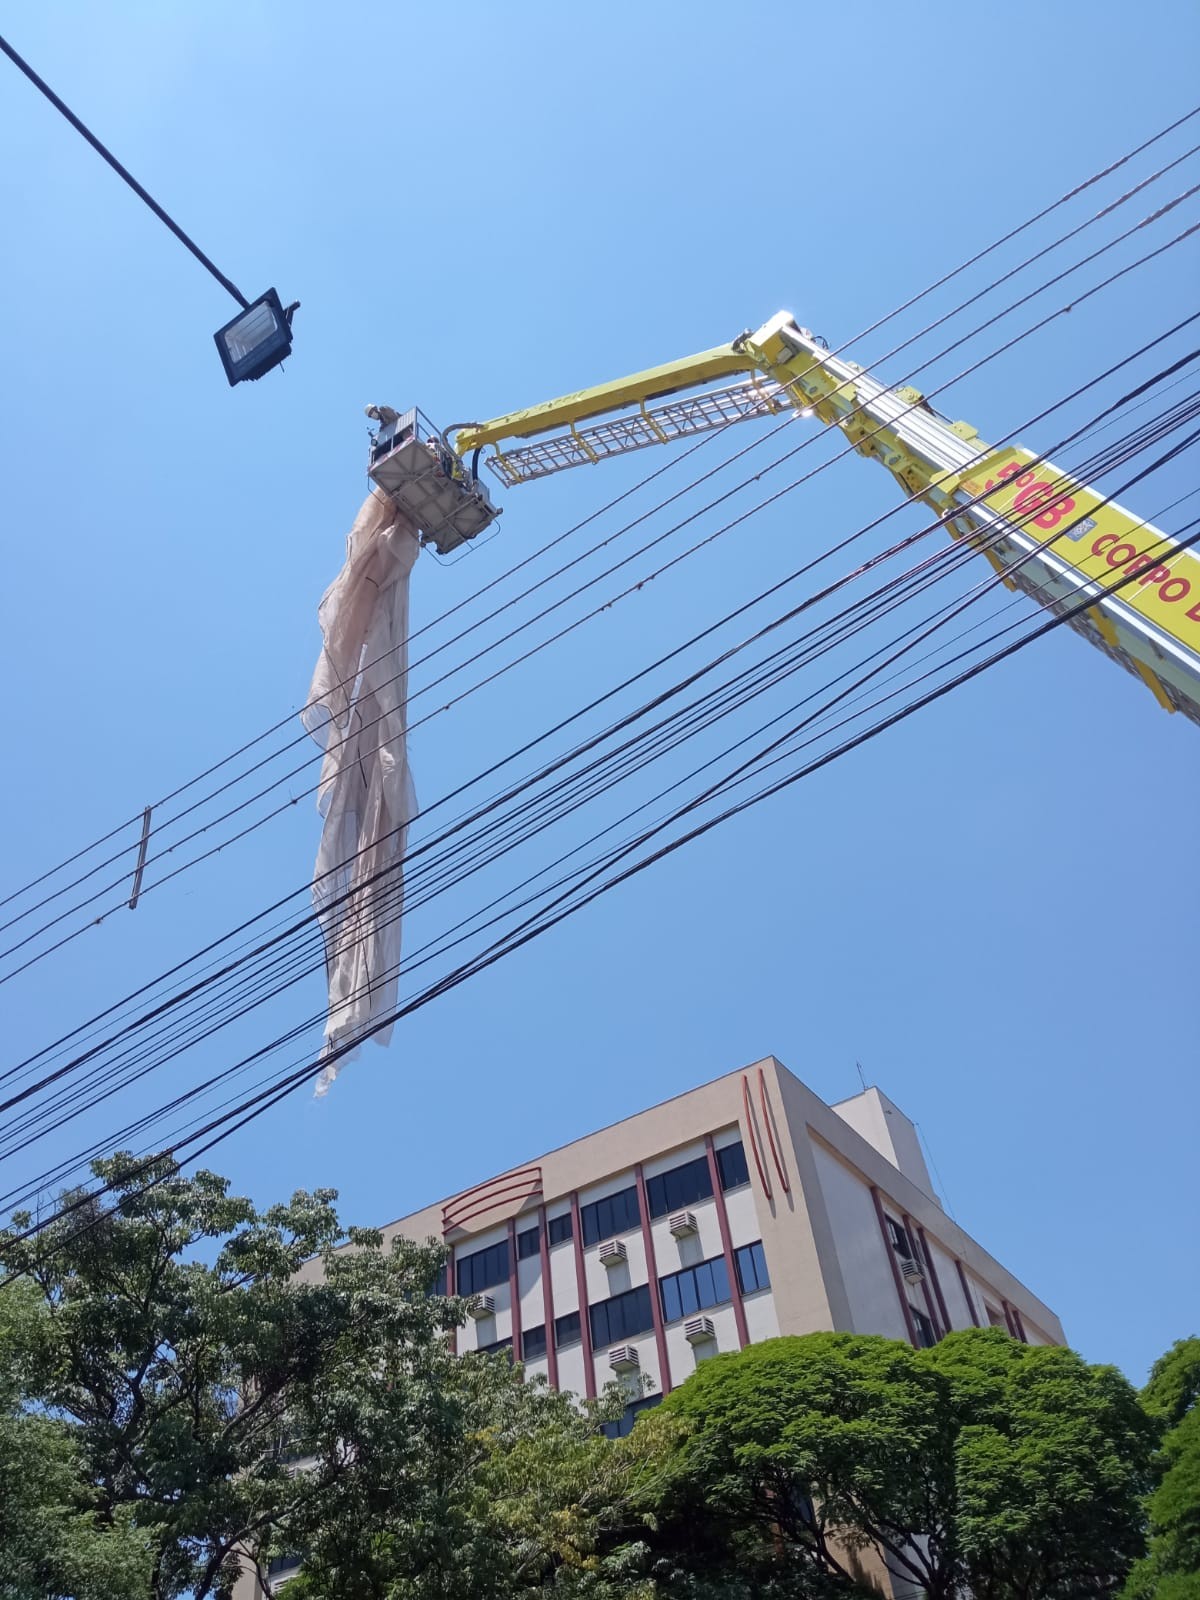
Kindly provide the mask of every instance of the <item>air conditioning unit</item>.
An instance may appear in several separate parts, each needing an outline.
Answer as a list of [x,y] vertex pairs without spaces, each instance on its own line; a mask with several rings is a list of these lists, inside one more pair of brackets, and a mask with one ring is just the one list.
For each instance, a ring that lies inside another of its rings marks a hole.
[[617,1239],[604,1242],[600,1245],[598,1254],[601,1264],[607,1268],[625,1264],[628,1258],[624,1241]]
[[669,1231],[677,1240],[696,1235],[699,1231],[695,1215],[687,1210],[672,1215],[669,1219]]
[[612,1348],[609,1357],[609,1365],[614,1372],[621,1373],[632,1373],[640,1371],[640,1360],[637,1347],[629,1345],[620,1345]]
[[479,1293],[468,1300],[466,1308],[468,1315],[477,1320],[481,1320],[495,1315],[495,1297],[489,1293]]
[[715,1332],[712,1319],[707,1316],[700,1316],[687,1321],[684,1326],[684,1336],[691,1345],[698,1345],[715,1340]]
[[906,1281],[910,1283],[921,1283],[924,1279],[924,1273],[918,1261],[911,1257],[901,1257],[901,1272]]

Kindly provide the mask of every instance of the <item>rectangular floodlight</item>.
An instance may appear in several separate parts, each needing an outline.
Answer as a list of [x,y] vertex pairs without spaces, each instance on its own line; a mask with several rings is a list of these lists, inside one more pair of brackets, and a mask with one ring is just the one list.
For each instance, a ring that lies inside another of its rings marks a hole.
[[283,361],[290,352],[292,341],[292,330],[276,290],[272,287],[214,335],[229,384],[233,386],[242,381],[258,379]]

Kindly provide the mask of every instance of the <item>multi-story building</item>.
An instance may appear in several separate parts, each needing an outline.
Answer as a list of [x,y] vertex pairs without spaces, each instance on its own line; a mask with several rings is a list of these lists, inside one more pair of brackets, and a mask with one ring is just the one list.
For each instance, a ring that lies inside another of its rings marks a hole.
[[[700,1359],[778,1335],[830,1330],[876,1333],[929,1346],[951,1328],[996,1324],[1027,1343],[1061,1344],[1063,1333],[1056,1315],[946,1215],[933,1190],[914,1124],[876,1087],[829,1106],[773,1058],[769,1057],[500,1174],[385,1227],[383,1235],[442,1239],[449,1252],[447,1283],[469,1300],[471,1318],[457,1336],[459,1350],[508,1350],[555,1386],[593,1397],[614,1377],[626,1379],[633,1395],[615,1432],[627,1432],[638,1413],[685,1380]],[[854,1558],[880,1591],[898,1599],[913,1593],[873,1551]],[[236,1590],[240,1600],[256,1600],[262,1592],[248,1571]],[[271,1564],[276,1585],[299,1569],[286,1556]]]
[[555,1386],[591,1397],[616,1375],[636,1373],[650,1380],[646,1397],[631,1403],[625,1420],[685,1380],[700,1359],[779,1334],[839,1330],[883,1334],[926,1346],[952,1328],[993,1324],[1030,1343],[1063,1342],[1056,1315],[948,1217],[935,1197],[914,1124],[877,1088],[830,1106],[770,1057],[580,1139],[390,1224],[384,1234],[442,1238],[450,1252],[449,1281],[470,1302],[471,1318],[459,1335],[459,1350],[508,1350]]

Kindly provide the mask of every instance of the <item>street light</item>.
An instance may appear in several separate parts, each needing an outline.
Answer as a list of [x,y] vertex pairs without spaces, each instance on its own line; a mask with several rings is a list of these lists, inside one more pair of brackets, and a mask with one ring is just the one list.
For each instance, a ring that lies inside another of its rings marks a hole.
[[281,363],[290,352],[292,341],[291,318],[299,302],[284,308],[276,291],[273,287],[242,311],[214,335],[229,384],[233,386],[244,380],[256,380]]

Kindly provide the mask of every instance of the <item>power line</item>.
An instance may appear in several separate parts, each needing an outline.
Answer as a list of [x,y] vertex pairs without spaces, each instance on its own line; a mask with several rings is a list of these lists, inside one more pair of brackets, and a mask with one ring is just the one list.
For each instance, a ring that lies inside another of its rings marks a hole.
[[[854,534],[843,540],[832,548],[800,567],[788,577],[782,580],[753,601],[737,608],[717,623],[712,625],[698,634],[691,640],[671,651],[647,668],[627,679],[624,684],[619,685],[613,690],[608,691],[581,711],[575,713],[535,739],[528,742],[518,751],[495,764],[484,773],[469,781],[423,810],[419,815],[427,815],[439,808],[456,795],[473,786],[480,778],[488,776],[492,772],[512,759],[515,755],[523,753],[577,719],[582,714],[597,707],[622,689],[629,686],[655,668],[664,664],[682,651],[705,637],[726,622],[735,618],[760,600],[768,597],[810,570],[837,550],[843,549],[864,533],[901,509],[900,504],[876,518]],[[440,841],[443,841],[462,828],[486,815],[497,803],[501,803],[521,793],[522,789],[528,787],[530,782],[538,781],[536,776],[533,780],[528,780],[507,794],[500,796],[498,800],[492,802],[481,811],[476,811],[462,819],[451,828],[449,833],[442,834],[408,852],[405,859],[411,865],[413,859],[420,856],[437,847]],[[1186,365],[1189,359],[1185,357],[1181,362],[1177,362],[1163,370],[1164,371],[1133,390],[1102,412],[1099,419],[1094,419],[1084,425],[1051,448],[1056,451],[1066,445],[1070,440],[1095,427],[1098,420],[1120,409],[1132,399],[1138,396],[1151,387],[1163,377],[1172,373],[1182,365]],[[1060,405],[1068,403],[1090,388],[1109,376],[1121,366],[1135,359],[1177,330],[1173,329],[1136,351],[1122,362],[1117,363],[1086,384],[1080,386],[1057,405],[1049,408],[1031,420],[1035,422],[1043,418]],[[909,536],[898,545],[894,547],[892,552],[885,552],[881,555],[875,556],[857,570],[860,574],[869,570],[898,550],[909,548],[918,538],[923,537],[930,532],[935,531],[941,526],[940,520],[935,520],[917,533]],[[943,560],[948,561],[952,560],[960,562],[970,559],[972,552],[968,546],[950,546],[943,554]],[[551,773],[561,766],[564,759],[571,759],[581,751],[585,751],[595,745],[597,740],[593,739],[578,748],[568,758],[561,758],[543,771],[541,776]],[[277,902],[258,917],[250,921],[261,920],[262,915],[268,915],[274,910],[285,904],[287,899],[294,898],[296,894],[304,893],[308,885],[304,885],[282,900]],[[805,602],[800,607],[786,614],[782,619],[778,619],[776,623],[768,624],[766,629],[759,630],[759,637],[768,632],[780,622],[798,614],[804,609],[809,602]],[[1082,470],[1085,475],[1090,471],[1093,465],[1097,468],[1103,468],[1107,459],[1104,455],[1095,458],[1093,463],[1085,464]],[[141,991],[136,991],[128,999],[136,998],[137,993],[144,992],[176,971],[181,969],[177,968],[153,981],[150,985],[144,985]],[[311,913],[298,924],[293,924],[293,928],[312,924],[315,920],[315,913]],[[845,579],[838,582],[820,593],[829,594],[835,591]],[[53,1049],[66,1040],[78,1034],[80,1030],[76,1029],[72,1034],[64,1036],[64,1040],[57,1041],[55,1046],[47,1047]],[[244,923],[237,929],[233,930],[232,934],[226,937],[235,937],[237,933],[244,930],[251,923]],[[22,1063],[16,1068],[12,1068],[1,1076],[10,1076],[17,1071],[28,1063]],[[215,947],[211,945],[196,955],[193,960],[198,959]],[[664,696],[660,696],[649,703],[651,707],[657,703],[662,703]],[[734,651],[727,651],[723,657],[717,657],[718,662],[729,657]],[[628,723],[629,717],[613,726],[617,728]],[[697,674],[693,674],[691,678],[684,680],[684,686],[691,681],[695,681]],[[29,1060],[34,1061],[39,1058],[35,1056]],[[118,1002],[119,1007],[127,1002]],[[643,713],[630,714],[635,717]],[[751,641],[757,636],[751,635]],[[109,1008],[109,1014],[115,1008]],[[191,988],[184,993],[191,993]],[[44,1051],[37,1054],[44,1055]],[[217,977],[222,976],[218,972]],[[701,671],[710,670],[706,668]]]
[[[617,595],[609,598],[593,609],[572,621],[565,627],[541,642],[531,650],[509,662],[495,672],[477,682],[461,694],[426,716],[409,725],[410,733],[433,716],[438,715],[458,703],[469,694],[489,684],[542,649],[546,648],[588,621],[603,613],[619,600],[626,598],[676,565],[744,521],[749,515],[789,493],[837,461],[857,451],[856,443],[849,443],[837,454],[775,493],[743,515],[735,518],[712,534],[706,536],[677,556],[668,561],[647,576],[640,579]],[[722,504],[762,474],[758,473],[749,479],[744,480],[732,489],[726,491],[661,534],[657,535],[628,556],[624,557],[553,603],[515,627],[505,634],[459,664],[448,673],[421,688],[410,698],[410,702],[445,681],[447,677],[476,662],[496,648],[522,632],[583,593],[605,577],[610,575],[660,543],[707,512]],[[1179,245],[1200,230],[1200,222],[1193,224],[1165,243],[1147,252],[1136,260],[1123,266],[1098,283],[1074,297],[1071,303],[1050,313],[1008,340],[997,349],[978,359],[946,382],[929,391],[929,395],[937,395],[996,358],[1046,326],[1058,317],[1067,313],[1124,276],[1149,262],[1166,251]],[[184,863],[170,872],[144,886],[141,893],[144,895],[170,881],[192,867],[201,863],[240,839],[287,811],[305,794],[314,792],[319,785],[315,785],[300,796],[291,797],[284,803],[256,820],[247,827],[234,834],[231,838],[226,840]],[[168,848],[148,858],[147,866],[196,838],[213,827],[228,820],[288,781],[302,771],[311,763],[305,762],[301,766],[286,773],[281,777],[231,808],[216,819],[198,828]],[[124,874],[122,877],[109,883],[85,899],[57,915],[0,953],[0,957],[15,953],[76,912],[93,905],[107,893],[120,887],[125,881]],[[0,983],[6,982],[53,953],[104,919],[117,906],[113,906],[102,912],[61,939],[53,943],[19,966],[0,976]],[[1177,197],[1149,217],[1144,219],[1088,257],[1084,258],[1084,263],[1089,262],[1104,251],[1132,236],[1149,222],[1167,213],[1177,205],[1200,189],[1200,184],[1185,194]],[[816,440],[826,436],[822,434],[810,436],[775,460],[764,471],[772,470],[801,451]],[[605,544],[645,519],[646,513],[606,540],[601,543]],[[1057,283],[1071,271],[1076,269],[1070,268],[1066,272],[1058,274],[1050,283]],[[919,372],[938,358],[932,358],[915,371]],[[746,450],[740,451],[731,459],[735,460],[753,446],[747,446]],[[1033,294],[1023,297],[1016,305],[1024,304]],[[959,339],[950,348],[956,348],[965,341]],[[994,317],[982,326],[989,326],[999,318]],[[712,475],[711,471],[696,482],[702,482]],[[908,409],[914,409],[919,402],[913,402]],[[576,559],[567,565],[574,565],[581,557]],[[430,654],[438,654],[442,646]],[[50,901],[58,897],[57,894],[49,897]],[[119,905],[126,904],[123,897]],[[882,428],[877,428],[874,432],[879,433]],[[28,911],[20,915],[24,918]],[[904,502],[899,502],[896,509]],[[677,494],[670,499],[678,498]],[[499,611],[491,615],[499,615]],[[425,659],[430,659],[428,655]]]
[[[295,1037],[299,1030],[292,1030],[290,1034],[284,1037],[283,1041],[276,1041],[276,1043],[285,1042],[290,1038]],[[247,1059],[255,1059],[260,1057],[265,1052],[256,1052],[256,1057]],[[219,1075],[219,1077],[225,1077],[229,1075],[228,1070],[227,1072]],[[185,1099],[190,1098],[193,1096],[192,1095],[181,1097]],[[995,580],[989,580],[989,584],[995,582]],[[696,802],[692,802],[692,807],[693,809]],[[201,1086],[201,1091],[202,1093],[203,1086]],[[194,1095],[197,1091],[193,1091]],[[146,1119],[143,1119],[144,1124]],[[229,1069],[231,1070],[237,1070],[236,1069]],[[459,940],[454,942],[460,942]]]
[[[706,791],[706,796],[720,791],[721,788],[727,786],[730,781],[737,776],[737,771],[743,769],[736,769],[734,774],[724,780],[723,779],[721,784],[716,786],[708,791]],[[987,584],[983,587],[989,587],[994,585],[998,580],[989,577]],[[755,761],[761,761],[763,755],[767,752],[762,752],[756,757],[752,759]],[[876,667],[871,674],[868,674],[868,676],[872,676],[876,674],[881,669]],[[788,735],[785,735],[785,738],[790,738],[796,730],[791,730]],[[1047,543],[1052,542],[1054,537],[1060,536],[1056,533]],[[700,801],[695,801],[690,804],[693,809],[695,804],[696,804]],[[1155,468],[1163,463],[1159,462],[1154,464]],[[1122,490],[1117,492],[1123,492],[1123,489],[1129,485],[1122,486]],[[767,746],[768,751],[775,746]],[[642,839],[650,837],[650,835],[644,835]],[[911,649],[911,645],[905,647],[905,649]],[[287,1037],[293,1036],[297,1030],[293,1030],[293,1034]],[[702,801],[705,797],[705,796],[699,797]],[[954,553],[952,552],[946,552],[947,555]],[[1144,476],[1144,474],[1140,474],[1137,476]],[[840,696],[837,698],[844,698],[844,696]],[[603,870],[603,862],[602,864],[601,870]],[[1153,468],[1146,470],[1155,470]],[[650,830],[652,832],[658,830]],[[635,845],[639,841],[635,841]],[[777,744],[781,741],[776,741]],[[961,607],[957,608],[961,610]],[[745,742],[744,740],[739,742]],[[107,1098],[107,1095],[103,1097]],[[411,964],[410,969],[411,971]]]
[[[867,336],[967,270],[1071,200],[1120,169],[1137,156],[1200,114],[1200,107],[1196,107],[1179,118],[1119,158],[1068,191],[1056,200],[996,240],[920,291],[836,349],[835,354],[857,340]],[[1081,224],[1023,261],[964,302],[895,347],[879,360],[888,359],[949,319],[1049,252],[1114,210],[1195,152],[1194,148],[1146,178]],[[474,594],[465,598],[409,636],[410,640],[440,623],[541,556],[572,533],[644,486],[662,473],[714,439],[722,428],[700,440],[681,455],[650,474],[589,518],[560,534],[512,568],[500,575]],[[281,719],[263,732],[158,801],[151,807],[152,811],[160,808],[286,725],[291,719],[291,715]],[[140,812],[103,836],[19,889],[0,900],[1,906],[18,897],[118,834],[132,824],[140,820]],[[303,740],[302,736],[282,748],[290,748]],[[155,833],[180,817],[176,817],[156,828]],[[265,762],[258,762],[250,771],[258,770]],[[109,861],[118,859],[127,851],[121,851]],[[215,792],[219,794],[228,788],[227,783]],[[268,761],[275,759],[282,751],[264,759]],[[186,815],[196,807],[192,806],[179,815]],[[134,843],[127,848],[134,851],[138,846]]]
[[[368,1028],[360,1036],[329,1053],[335,1061],[376,1032],[380,1032],[544,934],[588,904],[724,822],[771,797],[856,748],[1078,616],[1096,604],[1101,596],[1091,596],[1045,621],[1029,633],[967,669],[836,748],[648,854],[593,889],[584,899],[556,909],[555,915],[498,942]],[[266,1112],[310,1078],[316,1068],[309,1057],[305,1065],[242,1101],[235,1109],[209,1122],[182,1143],[202,1142],[182,1153],[178,1144],[171,1152],[172,1172],[198,1158]],[[86,1207],[92,1207],[115,1187],[111,1183],[81,1195],[60,1206],[54,1214],[13,1235],[11,1243],[24,1243]],[[1102,590],[1106,596],[1117,592],[1140,576],[1135,571]],[[1189,549],[1200,543],[1200,531],[1180,540],[1176,548]],[[13,1283],[28,1269],[9,1274],[0,1285]],[[144,1187],[143,1193],[169,1175],[165,1172]],[[155,1158],[143,1164],[148,1170]]]

